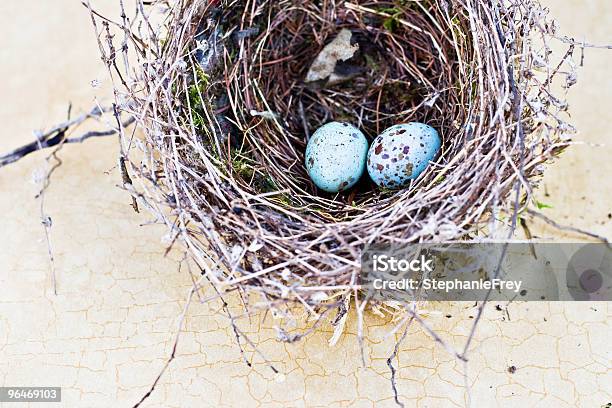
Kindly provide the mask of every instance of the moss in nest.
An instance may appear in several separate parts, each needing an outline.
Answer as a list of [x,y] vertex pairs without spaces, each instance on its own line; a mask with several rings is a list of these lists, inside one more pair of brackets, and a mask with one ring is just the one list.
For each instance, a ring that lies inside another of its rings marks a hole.
[[398,28],[399,24],[399,18],[402,14],[402,10],[396,7],[388,8],[390,7],[384,7],[379,9],[379,11],[386,14],[390,14],[392,16],[384,18],[383,27],[390,32],[394,32]]
[[272,201],[275,201],[282,205],[287,206],[291,206],[295,203],[293,202],[295,201],[291,200],[290,196],[286,194],[280,194],[272,198]]
[[207,93],[210,81],[208,75],[198,66],[194,66],[195,75],[194,78],[194,82],[188,86],[186,98],[188,100],[188,104],[193,121],[193,123],[197,130],[202,130],[207,126],[207,122],[205,118],[205,107],[203,99]]
[[232,168],[242,179],[248,183],[253,177],[254,173],[254,170],[251,163],[247,160],[238,156],[232,160]]
[[274,192],[279,190],[273,178],[268,175],[265,175],[258,172],[255,175],[253,184],[256,189],[259,193],[267,193]]
[[[256,193],[269,193],[279,190],[273,179],[268,175],[262,173],[260,169],[258,171],[256,162],[249,154],[238,149],[232,148],[231,151],[231,167],[235,175],[236,175],[247,185],[251,186]],[[291,200],[283,200],[282,203],[291,203]]]

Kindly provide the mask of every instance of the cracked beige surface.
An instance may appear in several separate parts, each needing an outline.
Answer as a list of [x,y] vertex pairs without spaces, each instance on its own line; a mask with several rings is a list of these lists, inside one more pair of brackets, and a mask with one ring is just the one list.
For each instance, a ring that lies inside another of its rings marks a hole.
[[[174,336],[191,282],[187,273],[177,271],[178,254],[163,257],[162,230],[159,226],[139,226],[149,219],[132,212],[128,197],[115,186],[120,181],[115,167],[116,149],[113,138],[65,148],[61,155],[65,163],[57,172],[47,195],[46,212],[53,218],[52,243],[56,259],[58,295],[53,294],[47,252],[31,174],[44,164],[41,153],[0,171],[0,385],[62,386],[64,407],[132,406],[147,390],[171,352]],[[386,362],[396,337],[386,337],[391,327],[373,316],[367,316],[366,367],[361,366],[356,336],[347,334],[333,349],[326,345],[332,331],[324,328],[298,344],[278,344],[269,323],[260,328],[256,322],[240,324],[281,373],[276,375],[247,347],[247,356],[256,362],[251,369],[244,364],[227,320],[217,315],[219,305],[194,303],[189,310],[176,357],[145,407],[246,406],[280,407],[285,406],[394,406]],[[612,401],[611,305],[605,303],[577,304],[510,304],[509,316],[490,305],[478,331],[468,367],[473,406],[599,407]],[[0,50],[1,152],[30,140],[32,129],[55,123],[64,117],[68,99],[77,107],[88,108],[105,88],[95,91],[88,85],[92,79],[106,80],[86,14],[79,2],[69,0],[29,3],[5,0],[0,3],[0,25],[5,43]],[[572,150],[547,174],[540,198],[555,207],[546,213],[564,222],[612,236],[610,200],[612,195],[610,147],[577,147]],[[465,406],[466,400],[462,366],[414,324],[396,361],[400,399],[409,407]],[[603,51],[587,51],[586,65],[571,96],[572,110],[583,141],[609,144],[611,82],[609,72],[612,55]],[[581,1],[548,1],[567,33],[598,43],[611,40],[612,5],[606,0]],[[429,305],[428,322],[457,348],[463,346],[475,312],[471,304]],[[541,235],[559,234],[542,227],[535,231]],[[355,321],[347,323],[348,332],[355,333]],[[512,374],[507,371],[510,365],[518,369]]]

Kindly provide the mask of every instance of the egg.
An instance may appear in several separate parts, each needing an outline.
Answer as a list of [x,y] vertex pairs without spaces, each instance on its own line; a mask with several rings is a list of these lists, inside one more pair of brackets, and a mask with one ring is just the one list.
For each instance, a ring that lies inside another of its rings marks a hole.
[[402,188],[409,184],[410,180],[418,178],[441,148],[441,141],[437,131],[430,126],[422,123],[412,122],[413,123],[395,125],[383,131],[374,141],[369,150],[367,160],[367,170],[372,180],[379,186],[389,188]]
[[346,190],[355,185],[365,171],[366,159],[368,148],[367,140],[361,131],[348,123],[330,122],[317,129],[310,139],[306,148],[305,163],[308,174],[317,187],[325,191],[333,193]]

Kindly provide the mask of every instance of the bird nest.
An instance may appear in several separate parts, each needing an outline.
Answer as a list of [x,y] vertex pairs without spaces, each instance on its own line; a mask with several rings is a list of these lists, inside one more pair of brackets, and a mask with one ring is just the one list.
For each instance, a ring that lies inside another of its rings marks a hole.
[[[142,135],[121,129],[121,163],[125,184],[135,198],[135,205],[148,208],[169,230],[169,243],[181,242],[201,269],[203,277],[222,293],[236,289],[266,308],[282,309],[281,305],[303,305],[310,313],[345,304],[346,297],[361,298],[357,288],[362,250],[368,244],[426,242],[492,236],[494,227],[515,228],[518,214],[534,202],[532,192],[545,164],[567,147],[571,126],[563,121],[566,103],[551,90],[556,76],[564,87],[572,86],[571,51],[553,61],[549,41],[556,37],[554,24],[535,0],[484,1],[476,0],[366,1],[362,0],[274,1],[247,0],[243,1],[180,1],[157,15],[141,4],[135,20],[110,21],[93,14],[101,49],[116,88],[115,114],[134,117]],[[439,154],[420,177],[401,190],[378,189],[366,176],[352,189],[336,194],[322,192],[309,180],[303,159],[309,135],[328,121],[350,122],[361,129],[370,141],[391,125],[416,121],[426,123],[438,130],[443,143]],[[325,73],[307,81],[309,72],[324,50],[345,29],[351,33],[344,46],[354,50],[352,57],[329,62]]]

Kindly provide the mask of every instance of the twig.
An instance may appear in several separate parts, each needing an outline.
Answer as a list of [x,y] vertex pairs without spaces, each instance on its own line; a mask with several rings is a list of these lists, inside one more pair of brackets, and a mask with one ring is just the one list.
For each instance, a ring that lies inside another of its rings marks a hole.
[[165,363],[162,369],[147,392],[132,408],[136,408],[140,406],[152,393],[160,380],[172,361],[174,360],[176,356],[177,348],[184,321],[188,310],[197,287],[193,286],[190,290],[187,300],[187,302],[180,317],[178,328],[170,356]]
[[402,334],[399,340],[395,344],[393,352],[386,362],[391,372],[391,379],[390,379],[395,402],[399,406],[403,408],[405,406],[399,399],[399,395],[396,382],[396,371],[397,371],[393,365],[393,359],[395,359],[399,352],[399,348],[403,342],[407,335],[408,329],[410,325],[414,319],[412,316],[407,322],[405,326]]
[[[52,247],[50,232],[52,225],[52,218],[45,213],[44,209],[45,197],[45,193],[51,182],[51,177],[55,170],[62,165],[62,161],[57,154],[63,146],[62,142],[51,154],[46,157],[46,163],[49,164],[50,160],[53,159],[57,162],[48,169],[42,181],[42,187],[35,197],[36,199],[40,199],[40,206],[39,206],[41,221],[44,230],[47,247],[54,294],[57,295],[57,280],[55,266],[55,260]],[[69,122],[72,110],[72,104],[69,104],[67,114],[67,119]]]
[[612,50],[612,45],[608,44],[593,44],[582,41],[577,41],[572,38],[570,38],[566,36],[555,36],[556,39],[564,43],[572,45],[578,46],[582,48],[605,49]]
[[546,216],[536,211],[531,209],[527,209],[526,212],[533,217],[538,218],[544,221],[548,224],[559,230],[573,232],[593,238],[598,240],[605,244],[610,245],[610,241],[606,237],[575,227],[562,225],[558,223]]
[[[37,136],[37,140],[31,142],[0,156],[0,167],[13,163],[34,152],[63,144],[81,143],[90,138],[104,137],[114,135],[118,132],[115,128],[107,131],[93,131],[87,132],[77,137],[68,137],[67,133],[70,129],[77,126],[90,119],[96,119],[109,110],[95,107],[91,111],[76,118],[57,125],[47,132]],[[128,118],[123,124],[124,127],[129,126],[135,122],[135,118]]]
[[309,141],[310,137],[310,134],[308,126],[308,122],[307,122],[303,104],[302,100],[300,98],[299,103],[299,112],[303,127],[304,133],[306,137],[306,141]]

